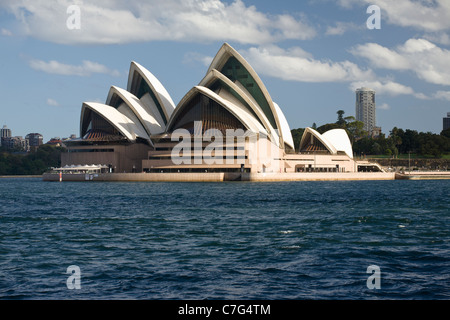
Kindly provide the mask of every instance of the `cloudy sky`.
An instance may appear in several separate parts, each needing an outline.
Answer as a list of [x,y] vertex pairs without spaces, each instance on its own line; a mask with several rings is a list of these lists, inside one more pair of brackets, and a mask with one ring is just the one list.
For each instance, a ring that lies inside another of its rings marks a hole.
[[[439,133],[442,129],[442,119],[450,109],[450,0],[337,0],[280,0],[276,1],[254,0],[129,0],[125,1],[113,0],[0,0],[0,86],[1,100],[0,125],[8,125],[14,135],[25,135],[31,132],[43,133],[45,142],[54,137],[67,137],[71,134],[79,134],[79,117],[83,101],[104,102],[112,84],[126,89],[130,61],[136,61],[150,70],[164,85],[176,103],[203,78],[212,59],[222,44],[227,42],[240,52],[261,77],[275,102],[281,106],[292,129],[336,121],[336,111],[342,108],[347,116],[355,115],[355,89],[364,85],[376,90],[377,123],[386,134],[394,127]],[[373,11],[367,10],[372,4],[380,7],[380,29],[367,28],[377,22]]]

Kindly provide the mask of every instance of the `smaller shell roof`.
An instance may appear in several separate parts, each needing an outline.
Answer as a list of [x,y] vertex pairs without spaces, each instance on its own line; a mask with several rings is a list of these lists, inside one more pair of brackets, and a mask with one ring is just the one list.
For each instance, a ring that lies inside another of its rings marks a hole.
[[306,143],[308,138],[312,135],[324,145],[331,154],[337,154],[337,151],[344,152],[351,158],[353,158],[353,153],[350,141],[346,131],[343,129],[333,129],[321,134],[315,130],[309,127],[307,127],[304,132],[300,144],[300,149]]
[[322,134],[322,136],[328,140],[336,149],[336,150],[345,152],[350,158],[353,158],[353,153],[351,143],[347,133],[344,129],[332,129]]
[[133,121],[128,117],[113,107],[108,105],[95,102],[84,102],[82,108],[81,114],[80,129],[80,134],[83,135],[84,134],[82,126],[84,121],[84,117],[87,109],[91,109],[102,117],[121,133],[126,138],[131,141],[135,141],[137,137],[144,138],[142,139],[150,140],[150,138],[143,127],[140,124]]
[[113,85],[110,89],[106,103],[106,104],[110,105],[111,100],[114,94],[117,94],[129,107],[137,116],[144,127],[146,131],[149,135],[154,134],[162,133],[164,130],[164,124],[157,120],[157,118],[161,119],[155,115],[151,114],[151,110],[144,105],[144,103],[135,96],[129,92],[121,88],[114,86]]

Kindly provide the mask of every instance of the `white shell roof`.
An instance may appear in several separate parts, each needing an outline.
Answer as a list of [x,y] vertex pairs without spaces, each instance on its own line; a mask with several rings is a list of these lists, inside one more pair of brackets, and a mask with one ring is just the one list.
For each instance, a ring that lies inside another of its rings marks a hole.
[[[238,94],[247,104],[258,117],[261,122],[264,126],[267,132],[271,134],[274,142],[278,145],[279,143],[279,135],[277,131],[272,127],[269,121],[264,113],[261,108],[248,91],[243,87],[241,83],[232,81],[216,69],[212,69],[202,80],[199,85],[200,86],[208,87],[214,80],[219,80],[228,86]],[[229,98],[236,104],[241,102],[236,102],[236,98]]]
[[318,132],[314,129],[313,128],[307,127],[304,132],[300,143],[300,147],[305,143],[303,142],[311,136],[309,135],[312,135],[322,143],[328,150],[331,154],[335,154],[338,153],[336,149],[328,139],[324,137]]
[[336,149],[336,150],[345,152],[350,158],[353,158],[353,153],[351,143],[347,133],[344,129],[332,129],[322,134],[322,137],[326,138]]
[[[211,72],[214,69],[220,70],[226,62],[230,57],[234,57],[240,62],[253,78],[261,90],[269,106],[274,118],[280,134],[281,142],[287,139],[287,144],[292,147],[293,143],[292,135],[290,131],[286,129],[287,121],[282,125],[280,119],[285,117],[277,111],[281,109],[274,106],[274,102],[272,100],[268,91],[261,80],[258,75],[247,61],[233,48],[227,43],[224,43],[212,61],[207,73]],[[286,137],[283,136],[286,134]]]
[[[110,102],[114,94],[116,94],[122,98],[122,99],[137,116],[149,135],[154,134],[162,133],[165,126],[161,119],[158,115],[154,115],[152,111],[140,100],[136,96],[125,90],[116,86],[112,86],[107,99],[106,104],[110,104]],[[157,120],[157,116],[161,120],[159,121]]]
[[129,91],[131,90],[133,77],[135,71],[139,72],[148,85],[155,95],[159,103],[162,107],[165,114],[166,119],[169,119],[175,108],[175,105],[171,97],[165,88],[157,78],[149,71],[141,65],[134,61],[132,61],[130,67],[127,89]]
[[[273,102],[267,90],[259,77],[245,59],[234,49],[225,43],[220,49],[213,60],[204,79],[199,84],[187,93],[176,107],[168,92],[157,78],[148,70],[136,62],[131,61],[128,79],[127,90],[115,86],[111,87],[105,104],[93,102],[84,102],[82,109],[80,123],[81,132],[86,108],[94,110],[108,121],[130,141],[135,141],[137,136],[151,141],[150,135],[164,132],[169,130],[176,116],[187,102],[196,94],[203,94],[214,100],[234,115],[250,130],[256,133],[262,133],[267,136],[280,147],[286,145],[294,149],[294,144],[288,123],[280,107]],[[264,96],[265,101],[260,100],[266,107],[266,101],[269,108],[263,110],[249,91],[238,80],[232,81],[218,70],[232,57],[236,58],[252,77]],[[153,98],[148,92],[139,98],[129,91],[134,87],[133,81],[136,71],[150,88]],[[221,80],[238,95],[239,100],[234,94],[230,94],[227,90],[222,90],[217,94],[207,87],[216,79]],[[342,139],[342,133],[331,134],[331,140],[338,145],[348,151],[348,147]],[[109,105],[114,95],[118,95],[122,99],[123,103],[115,108]],[[320,138],[327,141],[327,136]],[[277,129],[273,128],[272,123],[276,125]]]
[[351,158],[353,158],[353,153],[351,144],[348,135],[344,129],[333,129],[321,134],[315,130],[309,127],[307,127],[304,132],[300,143],[300,147],[303,145],[305,140],[309,138],[310,135],[312,135],[316,138],[328,149],[331,154],[337,154],[338,151],[344,152]]
[[280,123],[281,129],[281,134],[284,140],[284,143],[289,145],[292,149],[296,149],[295,148],[292,135],[290,129],[289,125],[280,107],[274,101],[274,105]]
[[[150,139],[148,135],[145,130],[139,122],[137,123],[113,107],[108,105],[94,102],[84,102],[82,108],[81,115],[81,119],[80,126],[82,125],[86,109],[90,109],[96,112],[101,116],[126,137],[128,140],[133,141],[138,137],[149,140]],[[82,130],[80,127],[80,131]]]
[[195,86],[183,97],[169,121],[166,127],[170,130],[174,123],[178,115],[188,103],[196,94],[200,93],[215,101],[225,108],[231,113],[248,129],[254,132],[258,132],[267,135],[267,131],[243,105],[233,103],[227,99],[217,94],[208,88],[201,86]]

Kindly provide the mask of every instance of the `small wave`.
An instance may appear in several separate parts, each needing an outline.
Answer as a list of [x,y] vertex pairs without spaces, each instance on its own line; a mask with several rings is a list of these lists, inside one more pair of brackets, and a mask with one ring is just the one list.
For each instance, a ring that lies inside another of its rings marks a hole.
[[298,245],[292,245],[290,246],[283,246],[282,249],[298,249],[302,247]]
[[283,231],[279,231],[279,233],[284,234],[290,234],[296,232],[292,230],[281,230]]

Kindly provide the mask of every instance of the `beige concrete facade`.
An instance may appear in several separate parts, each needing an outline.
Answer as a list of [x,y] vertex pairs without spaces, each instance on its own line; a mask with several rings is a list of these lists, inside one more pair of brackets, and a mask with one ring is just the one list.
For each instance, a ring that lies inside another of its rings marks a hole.
[[[381,167],[372,163],[356,161],[343,152],[332,154],[327,151],[288,153],[264,137],[257,137],[257,139],[246,138],[245,143],[225,144],[213,151],[205,154],[209,147],[208,143],[202,142],[195,146],[191,143],[187,149],[179,150],[176,142],[165,142],[155,144],[155,149],[148,152],[148,159],[142,161],[142,167],[144,172],[234,172],[271,173],[318,172],[327,172],[348,173],[362,171],[382,171]],[[179,152],[186,154],[187,150],[187,155],[184,162],[180,164],[176,163],[174,156],[178,156]]]
[[125,172],[129,173],[136,172],[142,172],[142,159],[146,158],[147,152],[152,148],[146,144],[138,143],[130,143],[132,144],[120,145],[111,144],[107,145],[72,145],[68,147],[68,152],[61,155],[61,165],[85,165],[98,164],[110,166],[113,172]]
[[139,143],[124,145],[73,145],[69,147],[69,152],[62,154],[62,166],[69,165],[101,164],[109,166],[114,173],[188,173],[211,172],[282,173],[353,173],[361,171],[382,171],[382,168],[373,163],[362,161],[355,161],[345,153],[331,154],[325,151],[309,152],[287,153],[265,137],[247,138],[241,140],[237,139],[231,143],[215,144],[201,140],[197,142],[193,139],[187,144],[165,140],[155,143],[154,147]]
[[344,154],[340,155],[336,155],[309,153],[298,153],[296,154],[286,154],[284,159],[285,159],[286,172],[340,172],[338,173],[347,172],[357,172],[356,162]]

